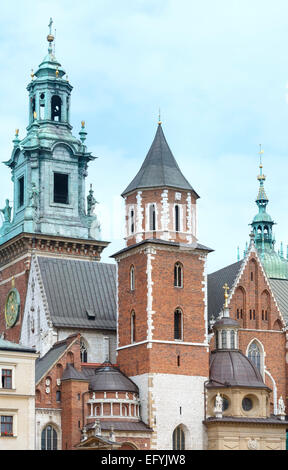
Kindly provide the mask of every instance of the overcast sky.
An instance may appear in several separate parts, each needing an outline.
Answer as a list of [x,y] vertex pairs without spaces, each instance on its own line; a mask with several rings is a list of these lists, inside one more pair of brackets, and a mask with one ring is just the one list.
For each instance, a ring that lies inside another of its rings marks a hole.
[[[56,56],[67,73],[73,86],[71,116],[74,134],[78,136],[81,119],[86,121],[88,147],[98,159],[90,165],[87,187],[93,182],[96,198],[100,203],[97,209],[102,225],[102,239],[112,242],[101,259],[106,262],[113,262],[108,256],[123,247],[123,202],[120,195],[139,170],[155,135],[160,107],[164,133],[182,171],[201,198],[198,202],[198,241],[216,250],[209,257],[208,268],[210,272],[236,261],[238,244],[242,254],[249,237],[249,224],[257,211],[255,201],[258,190],[258,153],[260,142],[265,152],[263,157],[266,191],[270,200],[268,211],[277,224],[275,230],[277,246],[288,243],[287,189],[288,167],[288,106],[287,102],[288,62],[288,0],[174,0],[18,0],[0,0],[0,57],[1,61],[0,114],[1,161],[9,160],[16,127],[20,129],[20,139],[25,136],[28,119],[28,94],[26,90],[32,67],[35,71],[47,52],[48,23],[52,15],[56,32]],[[0,183],[0,205],[4,208],[6,196],[12,198],[12,186],[9,169],[1,164]]]

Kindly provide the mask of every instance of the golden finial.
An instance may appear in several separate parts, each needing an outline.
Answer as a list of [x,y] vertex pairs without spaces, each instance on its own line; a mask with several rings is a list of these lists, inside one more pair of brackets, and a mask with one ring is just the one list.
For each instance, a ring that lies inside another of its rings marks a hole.
[[56,73],[55,71],[56,75],[56,78],[60,77],[59,76],[59,74],[58,65],[56,68]]
[[262,168],[262,154],[264,154],[264,151],[262,150],[262,146],[263,145],[259,144],[259,148],[260,148],[259,152],[260,160],[260,168]]
[[11,279],[12,288],[16,287],[15,286],[15,278],[13,275]]
[[34,72],[32,68],[31,71],[31,77],[33,81],[35,74],[34,76]]
[[19,129],[16,129],[15,132],[16,137],[20,136],[19,135]]
[[161,111],[159,108],[159,115],[158,124],[161,125],[162,124],[161,117]]
[[224,292],[225,290],[224,297],[225,301],[224,306],[224,308],[228,308],[228,300],[229,296],[228,291],[229,291],[229,287],[226,282],[224,286],[223,285]]
[[33,113],[34,120],[38,119],[37,118],[37,114],[35,110]]
[[262,151],[262,146],[263,145],[259,144],[259,153],[258,153],[260,158],[260,162],[259,166],[260,170],[260,174],[257,178],[259,182],[267,180],[266,179],[265,175],[262,174],[262,167],[263,169],[262,160],[262,156],[264,153],[263,149]]
[[85,126],[85,121],[83,121],[85,120],[81,121],[81,125],[83,129]]

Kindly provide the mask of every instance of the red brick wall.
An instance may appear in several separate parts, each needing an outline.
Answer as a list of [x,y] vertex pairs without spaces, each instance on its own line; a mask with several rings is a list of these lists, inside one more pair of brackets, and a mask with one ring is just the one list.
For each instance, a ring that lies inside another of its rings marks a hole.
[[[204,299],[203,284],[204,261],[199,254],[191,254],[179,249],[161,250],[155,245],[156,254],[153,254],[152,266],[153,298],[153,340],[166,341],[172,342],[172,344],[154,343],[152,349],[147,349],[147,344],[135,346],[126,349],[122,349],[118,352],[117,361],[124,372],[130,376],[153,372],[208,376],[208,354],[206,348],[192,345],[183,345],[178,341],[175,345],[174,336],[174,313],[177,308],[181,308],[183,315],[183,342],[203,343],[205,339]],[[147,340],[147,254],[131,252],[131,255],[124,258],[118,263],[119,299],[119,347],[130,344],[131,330],[130,324],[131,312],[134,309],[136,316],[136,343]],[[184,279],[183,288],[174,288],[174,266],[177,261],[183,264]],[[129,285],[129,271],[132,264],[135,269],[135,291],[131,292],[124,287]],[[180,364],[178,367],[177,356],[180,356]]]
[[[0,331],[5,333],[5,339],[18,343],[20,339],[21,328],[24,312],[26,298],[28,281],[29,274],[30,256],[26,258],[15,262],[11,265],[1,270],[0,283],[1,281],[0,290]],[[17,289],[20,295],[20,313],[16,325],[11,328],[6,328],[5,313],[5,305],[7,296],[12,287],[12,282],[10,279],[13,275],[15,278],[14,287]],[[20,277],[15,277],[22,273]],[[7,280],[8,282],[2,283]]]
[[[185,232],[188,230],[187,225],[187,195],[189,191],[175,190],[168,188],[168,198],[170,221],[168,228],[170,232],[174,232],[174,203],[182,206],[183,212],[181,222],[182,224],[181,231]],[[155,203],[157,207],[156,217],[157,215],[156,226],[158,230],[161,228],[162,194],[165,188],[158,188],[160,189],[147,190],[143,190],[141,195],[142,201],[141,206],[143,209],[142,231],[146,231],[146,205],[150,203]],[[134,192],[127,197],[126,202],[126,206],[135,205],[135,221],[136,223],[137,192]],[[178,233],[175,232],[174,241],[185,242],[187,243],[186,237]],[[132,245],[136,243],[136,238],[131,235],[127,241],[128,246]],[[156,237],[155,232],[148,232],[144,235],[146,239]],[[196,199],[190,191],[191,197],[191,203],[196,205]],[[181,194],[181,200],[175,200],[175,194],[176,192]],[[126,222],[129,222],[128,217],[126,214]]]
[[[239,321],[242,328],[239,332],[239,347],[245,355],[250,342],[254,339],[260,341],[263,346],[265,353],[265,364],[268,370],[276,382],[278,397],[281,395],[286,398],[286,374],[285,351],[285,333],[279,332],[275,333],[267,330],[279,331],[284,326],[279,313],[271,291],[266,281],[261,268],[251,252],[248,262],[240,279],[236,290],[230,302],[230,316]],[[237,310],[243,309],[243,319],[237,319]],[[272,382],[265,373],[265,382],[272,388]],[[268,316],[267,321],[265,315],[266,310]],[[252,320],[250,317],[250,310],[252,314]],[[271,394],[271,399],[273,402],[273,394]],[[255,320],[253,314],[255,310]]]

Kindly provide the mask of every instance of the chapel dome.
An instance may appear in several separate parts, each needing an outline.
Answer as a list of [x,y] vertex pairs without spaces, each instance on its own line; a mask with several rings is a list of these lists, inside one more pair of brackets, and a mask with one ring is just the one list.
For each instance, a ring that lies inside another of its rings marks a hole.
[[260,254],[261,261],[265,269],[266,274],[268,278],[281,279],[288,279],[288,261],[284,258],[281,257],[278,253],[273,250],[266,250]]
[[267,389],[268,387],[263,381],[261,374],[254,364],[239,350],[216,350],[211,352],[210,365],[210,379],[208,387],[239,387],[260,388]]
[[126,392],[139,393],[139,390],[135,383],[131,380],[118,369],[107,363],[95,370],[95,375],[90,378],[89,390],[94,391],[109,391]]

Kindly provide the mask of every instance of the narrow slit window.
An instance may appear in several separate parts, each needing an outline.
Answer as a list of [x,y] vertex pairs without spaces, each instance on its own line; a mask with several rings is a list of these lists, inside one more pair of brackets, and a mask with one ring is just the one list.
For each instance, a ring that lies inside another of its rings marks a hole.
[[135,343],[136,339],[136,316],[134,310],[131,315],[131,343]]
[[176,263],[174,267],[174,287],[183,287],[183,269],[181,264],[180,263]]
[[135,230],[135,216],[134,209],[131,209],[130,214],[130,233],[133,234],[134,234]]
[[68,175],[66,174],[58,173],[54,173],[54,203],[67,204],[69,203],[68,192]]
[[180,231],[180,209],[178,205],[175,205],[175,231],[178,232]]
[[133,291],[135,290],[135,270],[134,266],[131,266],[130,271],[130,290]]
[[18,181],[18,207],[22,207],[24,204],[24,176],[22,176]]
[[150,231],[155,231],[156,229],[156,209],[155,204],[151,204],[149,208],[149,227]]

